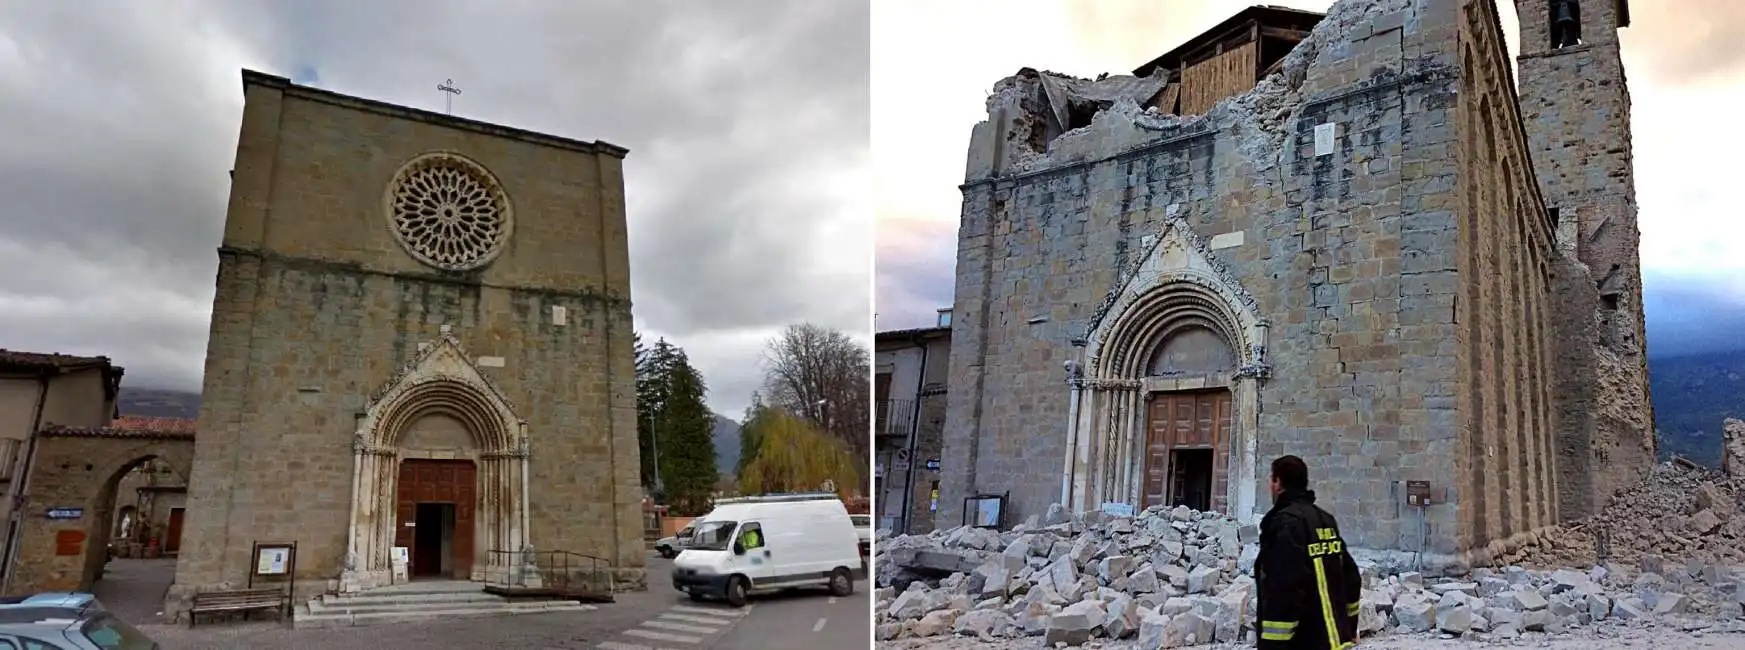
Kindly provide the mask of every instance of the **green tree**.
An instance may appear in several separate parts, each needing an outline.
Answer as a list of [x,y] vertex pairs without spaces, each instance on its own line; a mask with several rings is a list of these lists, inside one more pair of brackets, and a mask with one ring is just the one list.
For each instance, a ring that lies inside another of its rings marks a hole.
[[662,339],[650,346],[643,345],[637,337],[637,380],[639,420],[639,443],[643,452],[642,473],[643,484],[670,506],[674,515],[693,516],[706,512],[718,478],[713,441],[714,416],[705,403],[707,387],[702,375],[690,365],[684,351]]
[[754,391],[751,397],[751,401],[742,420],[743,423],[739,429],[740,443],[739,455],[735,467],[736,476],[742,474],[747,466],[756,458],[762,441],[758,435],[759,427],[755,424],[768,408],[763,402],[760,394]]
[[790,326],[769,341],[764,360],[765,372],[764,393],[769,402],[814,423],[816,427],[844,443],[863,460],[871,457],[870,383],[871,371],[871,354],[867,347],[844,332],[811,323]]
[[765,407],[745,427],[756,429],[755,435],[760,444],[757,455],[740,473],[740,491],[747,494],[814,491],[820,489],[827,481],[834,482],[838,493],[849,494],[859,482],[867,460],[854,453],[845,443],[819,430],[810,423],[779,408]]

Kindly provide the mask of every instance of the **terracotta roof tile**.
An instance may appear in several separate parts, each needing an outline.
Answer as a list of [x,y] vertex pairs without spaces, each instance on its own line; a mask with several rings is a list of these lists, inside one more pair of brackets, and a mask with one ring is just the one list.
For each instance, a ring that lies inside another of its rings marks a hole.
[[194,434],[197,422],[195,419],[187,418],[140,416],[123,416],[114,420],[110,428],[133,431],[161,431]]
[[82,428],[57,426],[44,429],[41,435],[53,437],[85,437],[151,439],[194,439],[196,420],[184,418],[125,416],[116,419],[109,426],[94,428]]
[[112,360],[105,356],[90,357],[52,353],[40,353],[11,350],[0,348],[0,367],[26,368],[33,369],[63,368],[92,365],[110,365]]

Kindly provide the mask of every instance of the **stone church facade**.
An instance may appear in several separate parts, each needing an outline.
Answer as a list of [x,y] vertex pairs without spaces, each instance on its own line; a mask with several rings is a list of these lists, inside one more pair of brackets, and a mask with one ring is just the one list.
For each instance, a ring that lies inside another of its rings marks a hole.
[[299,86],[281,78],[244,70],[245,105],[222,246],[182,549],[165,613],[181,613],[195,590],[241,586],[249,579],[254,544],[295,542],[297,596],[388,584],[395,547],[408,547],[412,576],[478,580],[509,575],[511,550],[568,551],[603,558],[632,586],[644,581],[627,239],[620,146],[553,137]]
[[[1323,15],[1254,7],[1132,75],[1083,80],[1028,68],[996,85],[970,143],[960,226],[940,526],[962,524],[967,496],[1005,495],[1007,526],[1063,503],[1073,510],[1186,504],[1257,521],[1269,506],[1268,462],[1286,453],[1305,457],[1316,489],[1356,546],[1420,551],[1447,562],[1479,561],[1517,546],[1558,521],[1584,513],[1653,464],[1625,89],[1616,33],[1629,18],[1623,1],[1579,2],[1580,44],[1550,46],[1549,0],[1520,0],[1522,82],[1517,93],[1496,7],[1491,0],[1343,0]],[[1429,496],[1422,528],[1407,492]]]

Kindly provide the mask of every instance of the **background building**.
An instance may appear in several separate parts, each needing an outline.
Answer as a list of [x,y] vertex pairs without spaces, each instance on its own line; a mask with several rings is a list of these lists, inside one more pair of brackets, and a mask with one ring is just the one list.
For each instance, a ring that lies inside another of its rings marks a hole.
[[875,419],[875,487],[878,528],[898,533],[930,531],[935,527],[942,467],[940,453],[945,416],[951,340],[950,309],[940,309],[936,327],[880,332],[875,335],[874,381]]

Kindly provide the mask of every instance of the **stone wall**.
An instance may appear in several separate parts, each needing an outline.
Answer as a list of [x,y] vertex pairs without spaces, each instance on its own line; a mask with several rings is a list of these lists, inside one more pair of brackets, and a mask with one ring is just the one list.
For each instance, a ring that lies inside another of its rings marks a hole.
[[1557,375],[1558,415],[1561,516],[1566,520],[1589,516],[1617,490],[1638,481],[1653,465],[1656,451],[1646,359],[1636,199],[1634,188],[1629,92],[1621,59],[1617,2],[1581,2],[1582,44],[1554,50],[1550,47],[1547,0],[1516,0],[1520,28],[1519,95],[1529,146],[1546,206],[1557,214],[1559,246],[1578,260],[1559,271],[1560,292],[1555,318],[1560,328]]
[[[1506,102],[1506,53],[1489,4],[1451,0],[1346,0],[1254,91],[1222,102],[1205,115],[1179,118],[1141,111],[1136,100],[1121,98],[1099,112],[1091,126],[1050,139],[1042,72],[1026,70],[999,83],[989,101],[990,119],[973,130],[960,230],[945,463],[965,470],[947,474],[939,522],[958,522],[966,493],[1011,491],[1008,521],[1017,523],[1059,501],[1071,397],[1063,364],[1076,359],[1072,345],[1167,225],[1186,226],[1194,247],[1227,277],[1265,324],[1255,446],[1244,451],[1261,470],[1244,489],[1260,495],[1255,512],[1233,513],[1252,521],[1265,507],[1265,465],[1278,455],[1297,454],[1309,461],[1313,485],[1355,545],[1417,549],[1417,516],[1405,503],[1404,480],[1428,480],[1437,503],[1425,512],[1428,551],[1453,554],[1541,524],[1551,517],[1548,397],[1533,381],[1549,372],[1550,239],[1512,110],[1476,110],[1463,89],[1486,87]],[[1317,152],[1317,125],[1333,127],[1332,147]],[[1091,436],[1111,435],[1093,422]]]
[[[176,584],[165,607],[173,614],[193,589],[240,584],[246,579],[251,545],[257,541],[298,541],[298,590],[302,595],[330,589],[346,557],[356,421],[371,398],[445,329],[470,353],[493,362],[477,364],[525,420],[531,450],[530,539],[537,550],[565,550],[604,557],[639,579],[644,560],[637,467],[627,252],[620,148],[552,138],[296,87],[280,79],[245,73],[246,100],[209,340],[199,438]],[[514,204],[514,231],[505,252],[477,271],[442,272],[417,262],[396,243],[384,214],[384,191],[399,167],[414,156],[435,150],[459,152],[491,170]]]
[[[178,475],[187,475],[195,453],[193,434],[107,430],[60,429],[44,433],[39,440],[35,465],[28,479],[25,507],[30,514],[22,518],[18,555],[7,584],[10,593],[33,593],[47,591],[88,591],[105,561],[104,549],[112,534],[119,505],[133,502],[134,494],[117,495],[117,489],[127,474],[146,462],[163,463]],[[50,509],[83,508],[82,515],[74,519],[48,519],[44,514]],[[82,538],[63,539],[62,534],[80,534]]]
[[1559,259],[1551,221],[1536,187],[1497,13],[1491,1],[1470,1],[1462,3],[1459,173],[1460,257],[1454,261],[1463,279],[1457,314],[1461,384],[1459,400],[1465,446],[1461,548],[1475,548],[1496,542],[1517,544],[1521,535],[1555,524],[1558,503],[1553,434],[1554,270]]

